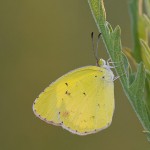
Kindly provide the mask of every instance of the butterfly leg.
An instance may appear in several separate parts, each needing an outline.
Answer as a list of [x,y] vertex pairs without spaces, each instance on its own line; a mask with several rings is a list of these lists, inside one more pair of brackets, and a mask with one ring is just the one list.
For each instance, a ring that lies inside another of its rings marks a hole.
[[114,81],[123,76],[128,73],[125,73],[127,72],[123,73],[122,75],[114,77],[113,81]]
[[117,77],[114,77],[113,81],[117,80],[117,79],[121,77],[119,76],[115,76]]
[[[123,62],[110,62],[111,58],[109,58],[106,63],[110,68],[114,68],[119,67],[123,65]],[[116,66],[112,66],[109,64],[119,64],[117,63],[121,63],[121,65]]]

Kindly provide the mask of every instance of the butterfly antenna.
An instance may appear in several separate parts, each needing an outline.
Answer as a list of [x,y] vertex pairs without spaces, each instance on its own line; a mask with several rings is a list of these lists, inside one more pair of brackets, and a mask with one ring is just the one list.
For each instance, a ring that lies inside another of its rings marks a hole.
[[[92,43],[92,47],[94,55],[95,58],[98,63],[97,51],[96,53],[97,49],[95,52],[94,43],[94,33],[92,31],[91,35]],[[97,43],[98,43],[98,42],[97,41]]]
[[101,33],[99,33],[97,41],[97,44],[95,52],[97,54],[95,54],[98,58],[98,47],[100,39]]

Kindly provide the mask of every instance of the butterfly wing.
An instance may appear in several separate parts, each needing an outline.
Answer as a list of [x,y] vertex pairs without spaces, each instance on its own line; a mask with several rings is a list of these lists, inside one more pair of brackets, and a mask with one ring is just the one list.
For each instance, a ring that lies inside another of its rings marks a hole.
[[59,125],[73,133],[81,135],[84,135],[96,132],[105,128],[108,127],[111,122],[113,114],[114,108],[114,92],[113,75],[111,71],[104,68],[99,67],[95,66],[88,66],[86,67],[80,68],[68,73],[55,81],[47,88],[45,90],[34,102],[33,109],[36,115],[37,116],[48,123]]

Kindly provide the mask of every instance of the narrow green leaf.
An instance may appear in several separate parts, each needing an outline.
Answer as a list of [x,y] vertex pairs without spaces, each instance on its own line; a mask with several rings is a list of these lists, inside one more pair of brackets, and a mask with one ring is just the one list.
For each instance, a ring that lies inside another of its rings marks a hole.
[[[145,80],[145,70],[142,63],[140,63],[138,67],[138,69],[134,82],[130,85],[129,89],[131,92],[129,93],[133,94],[133,97],[139,97],[139,99],[142,99],[144,94],[144,90]],[[136,96],[137,93],[138,96]]]
[[112,33],[113,31],[113,29],[109,22],[106,21],[106,26],[108,29],[109,33]]
[[138,13],[139,7],[138,9],[139,1],[137,0],[130,0],[130,6],[129,4],[130,12],[131,21],[132,35],[134,47],[133,50],[133,55],[136,60],[138,63],[142,60],[141,57],[141,47],[140,42],[138,36],[139,38],[139,34],[138,32],[139,26],[138,28],[139,24],[139,19],[138,15],[139,11]]
[[140,42],[141,42],[142,50],[141,48],[142,52],[142,58],[146,68],[146,70],[149,70],[150,72],[150,49],[148,45],[145,41],[141,39]]
[[150,0],[145,0],[144,3],[145,1],[145,5],[148,16],[150,17]]

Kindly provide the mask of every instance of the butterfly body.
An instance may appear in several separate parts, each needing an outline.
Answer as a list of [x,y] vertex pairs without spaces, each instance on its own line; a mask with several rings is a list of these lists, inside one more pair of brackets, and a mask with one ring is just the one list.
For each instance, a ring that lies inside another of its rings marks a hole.
[[66,74],[55,81],[49,85],[50,86],[43,91],[35,101],[33,105],[33,110],[36,116],[48,123],[54,125],[61,126],[67,130],[75,134],[81,135],[85,135],[97,132],[108,127],[111,123],[113,115],[114,109],[114,81],[113,83],[114,76],[112,71],[111,71],[109,66],[105,65],[99,66],[88,66],[76,69]]

